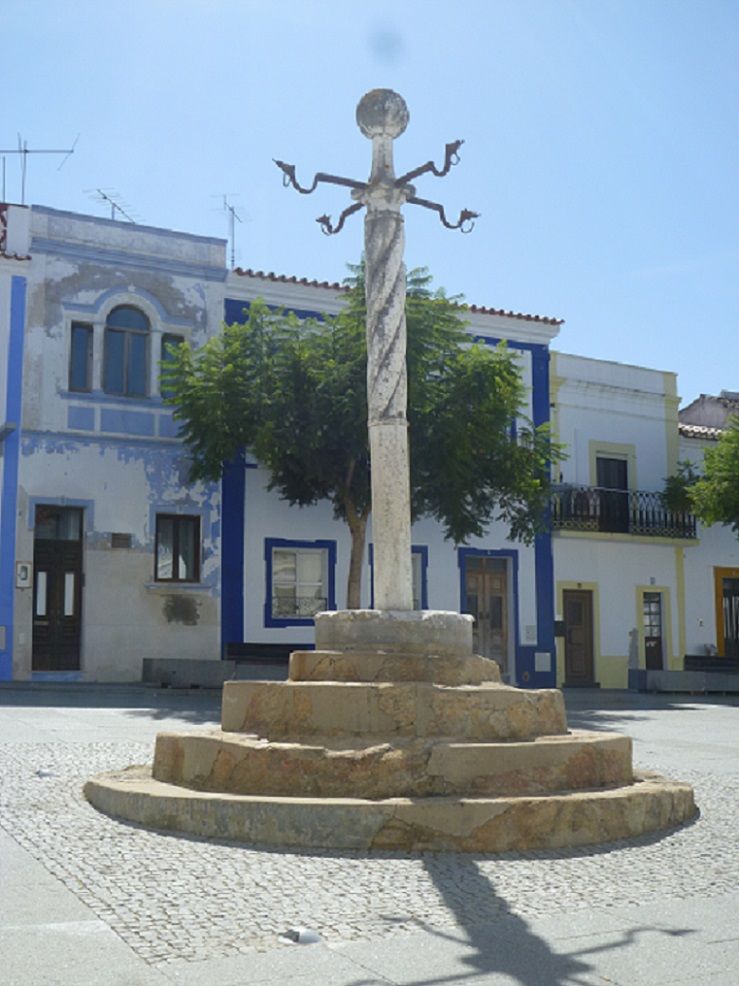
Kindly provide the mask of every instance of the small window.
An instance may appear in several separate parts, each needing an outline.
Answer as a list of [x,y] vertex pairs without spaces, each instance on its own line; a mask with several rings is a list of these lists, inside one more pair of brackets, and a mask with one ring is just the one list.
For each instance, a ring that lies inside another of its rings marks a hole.
[[157,581],[178,582],[199,582],[199,574],[200,517],[195,516],[158,514],[156,520],[156,562],[155,577]]
[[129,397],[146,396],[148,392],[147,382],[148,374],[148,352],[150,325],[148,318],[139,309],[126,305],[113,308],[106,321],[105,334],[103,378],[103,389],[106,393]]
[[272,612],[275,618],[309,618],[327,608],[327,552],[323,549],[274,549],[272,559],[272,575],[273,589]]
[[71,345],[69,375],[69,387],[70,391],[87,392],[91,390],[92,349],[93,331],[92,326],[88,324],[73,322],[71,328]]
[[[164,333],[161,339],[161,368],[164,369],[166,363],[170,362],[173,358],[172,347],[176,347],[180,345],[185,341],[184,336],[170,333]],[[171,396],[171,392],[160,383],[160,391],[162,399],[166,399]]]
[[277,539],[265,539],[265,557],[267,565],[267,596],[265,610],[265,626],[312,625],[315,613],[335,608],[335,574],[336,546],[334,541],[293,542]]

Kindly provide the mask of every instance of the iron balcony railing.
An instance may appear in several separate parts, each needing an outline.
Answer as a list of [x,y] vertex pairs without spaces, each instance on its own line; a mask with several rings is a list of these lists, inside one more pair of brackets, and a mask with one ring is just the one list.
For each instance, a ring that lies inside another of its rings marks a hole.
[[695,538],[697,534],[695,516],[689,512],[672,510],[667,507],[661,492],[616,490],[589,486],[564,486],[555,488],[551,501],[551,521],[553,529],[608,532],[657,537]]

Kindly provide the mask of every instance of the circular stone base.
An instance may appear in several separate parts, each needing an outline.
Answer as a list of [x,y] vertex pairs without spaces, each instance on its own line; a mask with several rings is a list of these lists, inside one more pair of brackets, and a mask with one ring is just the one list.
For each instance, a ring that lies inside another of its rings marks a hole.
[[479,685],[485,683],[501,683],[500,669],[496,662],[477,655],[464,657],[432,656],[425,654],[392,653],[373,651],[312,651],[292,651],[289,661],[289,681],[371,682],[425,682],[448,686]]
[[498,852],[561,848],[609,842],[670,828],[698,816],[690,786],[644,774],[633,784],[600,791],[584,791],[537,797],[458,798],[446,797],[371,801],[351,798],[311,798],[248,796],[194,791],[153,780],[149,768],[137,767],[87,781],[83,793],[96,808],[108,814],[153,828],[173,830],[204,837],[278,846],[371,850]]
[[317,613],[315,619],[315,646],[317,651],[381,651],[389,653],[422,654],[432,656],[446,656],[467,657],[473,654],[473,617],[468,614],[440,611],[342,610]]

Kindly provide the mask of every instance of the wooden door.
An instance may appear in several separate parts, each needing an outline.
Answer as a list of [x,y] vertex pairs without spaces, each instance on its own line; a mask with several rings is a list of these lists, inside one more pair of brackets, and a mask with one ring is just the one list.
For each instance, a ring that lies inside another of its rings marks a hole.
[[80,665],[81,614],[82,606],[82,511],[76,508],[38,506],[36,512],[36,524],[34,540],[33,646],[32,657],[32,671],[61,671],[78,670]]
[[739,658],[739,578],[722,578],[722,602],[723,624],[724,656],[731,658]]
[[466,596],[464,610],[474,616],[473,641],[475,652],[498,663],[502,671],[508,671],[508,587],[507,564],[505,559],[485,556],[472,556],[467,559],[465,567],[465,580]]
[[629,522],[628,468],[626,460],[613,458],[598,457],[596,461],[596,482],[599,489],[599,529],[608,532],[629,532]]
[[565,629],[565,686],[591,686],[595,684],[594,677],[593,605],[592,592],[588,590],[564,590],[563,595],[563,605]]
[[647,670],[663,670],[663,633],[662,596],[661,592],[645,592],[643,596],[643,614],[645,661]]

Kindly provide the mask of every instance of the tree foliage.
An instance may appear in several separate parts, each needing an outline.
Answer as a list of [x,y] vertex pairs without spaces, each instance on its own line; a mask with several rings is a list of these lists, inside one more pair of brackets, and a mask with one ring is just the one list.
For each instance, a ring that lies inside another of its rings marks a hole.
[[739,538],[739,418],[734,416],[714,447],[705,450],[702,475],[689,485],[688,492],[694,511],[703,522],[708,524],[719,523],[730,526]]
[[661,497],[666,508],[677,513],[694,511],[693,503],[691,497],[691,489],[699,478],[699,474],[694,464],[689,461],[685,460],[678,463],[676,473],[666,478]]
[[[358,604],[364,536],[370,508],[369,453],[367,429],[365,306],[363,269],[353,269],[345,307],[338,316],[301,321],[292,313],[275,311],[261,301],[252,302],[244,325],[229,325],[197,351],[185,343],[175,349],[161,371],[180,430],[192,456],[192,478],[218,479],[225,464],[246,446],[269,471],[269,486],[291,504],[306,505],[325,499],[331,502],[336,517],[347,522],[352,534],[349,606]],[[549,460],[562,457],[545,428],[535,428],[521,413],[527,397],[516,356],[504,346],[472,345],[461,320],[463,305],[430,288],[431,278],[425,270],[415,270],[409,274],[406,311],[412,509],[414,518],[429,514],[439,520],[447,537],[460,544],[482,533],[493,518],[505,521],[514,539],[530,541],[543,524],[549,493]]]

